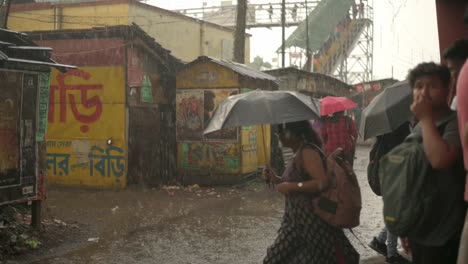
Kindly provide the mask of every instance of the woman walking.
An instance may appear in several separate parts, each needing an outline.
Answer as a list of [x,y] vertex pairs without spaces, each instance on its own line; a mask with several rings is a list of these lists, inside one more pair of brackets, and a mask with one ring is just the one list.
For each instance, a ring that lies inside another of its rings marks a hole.
[[314,263],[321,264],[335,263],[344,264],[354,264],[359,262],[359,256],[341,229],[330,225],[314,214],[311,207],[314,195],[322,190],[327,186],[328,182],[324,166],[324,158],[320,152],[321,144],[318,134],[313,130],[308,121],[300,121],[285,124],[279,127],[279,137],[283,146],[291,148],[295,154],[294,158],[289,163],[282,177],[278,177],[269,167],[265,168],[264,173],[266,180],[270,183],[275,184],[277,190],[285,196],[285,211],[278,235],[273,244],[268,248],[264,263],[269,264],[279,263],[286,264],[310,264]]

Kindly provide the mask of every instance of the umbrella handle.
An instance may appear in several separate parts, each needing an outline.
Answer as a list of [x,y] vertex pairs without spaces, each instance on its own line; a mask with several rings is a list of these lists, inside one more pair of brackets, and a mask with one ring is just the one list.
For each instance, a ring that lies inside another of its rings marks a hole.
[[263,156],[265,160],[265,166],[267,165],[271,166],[270,162],[267,161],[266,150],[265,133],[265,129],[264,125],[261,125],[262,134],[262,138],[263,146],[262,148]]

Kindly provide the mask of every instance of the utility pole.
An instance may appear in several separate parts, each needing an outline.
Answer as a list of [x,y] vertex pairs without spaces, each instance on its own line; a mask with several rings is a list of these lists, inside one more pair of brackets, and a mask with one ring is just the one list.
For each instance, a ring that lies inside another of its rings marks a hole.
[[247,0],[238,0],[237,3],[237,12],[236,27],[234,45],[234,61],[238,62],[239,63],[245,63],[245,38],[246,20],[247,4]]
[[311,70],[311,62],[312,58],[311,57],[310,47],[309,32],[308,8],[307,0],[305,0],[305,4],[306,20],[306,58],[307,56],[306,63],[307,63],[306,67],[306,71],[310,72]]
[[285,68],[285,23],[286,17],[285,2],[287,1],[283,0],[282,1],[281,16],[282,34],[282,68]]
[[3,12],[4,18],[3,16],[3,21],[1,21],[2,25],[1,27],[5,29],[7,29],[8,19],[9,13],[11,2],[11,0],[3,0],[5,1],[1,1],[2,5],[2,9],[4,9],[4,14]]

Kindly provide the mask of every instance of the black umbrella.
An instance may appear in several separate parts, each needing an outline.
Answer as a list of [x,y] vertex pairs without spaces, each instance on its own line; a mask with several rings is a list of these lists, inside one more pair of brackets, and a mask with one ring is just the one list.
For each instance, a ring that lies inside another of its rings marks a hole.
[[409,83],[406,81],[402,81],[392,85],[392,86],[385,88],[383,92],[376,96],[362,112],[361,117],[360,133],[364,140],[373,137],[385,134],[393,131],[404,123],[411,120],[413,115],[410,110],[410,106],[412,102],[412,92]]
[[297,92],[285,91],[267,91],[258,90],[228,97],[217,108],[204,132],[206,134],[225,128],[240,126],[267,124],[277,124],[305,120],[315,119],[320,117],[320,104],[319,100],[310,97]]

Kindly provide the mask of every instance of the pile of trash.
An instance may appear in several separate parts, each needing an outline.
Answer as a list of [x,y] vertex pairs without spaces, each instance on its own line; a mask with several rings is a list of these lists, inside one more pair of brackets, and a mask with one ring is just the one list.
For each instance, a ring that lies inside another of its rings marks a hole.
[[19,206],[4,206],[0,208],[0,261],[8,255],[17,255],[25,252],[29,250],[38,248],[41,244],[39,240],[40,232],[30,227],[31,221],[31,216],[27,207]]

